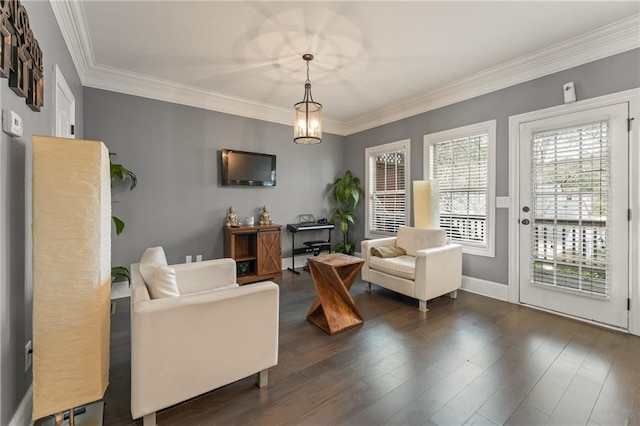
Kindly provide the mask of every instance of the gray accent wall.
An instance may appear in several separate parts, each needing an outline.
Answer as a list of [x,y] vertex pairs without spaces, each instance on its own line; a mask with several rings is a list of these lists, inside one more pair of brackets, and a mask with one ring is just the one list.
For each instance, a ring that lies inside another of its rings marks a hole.
[[[509,137],[508,120],[510,116],[563,104],[563,84],[571,81],[575,83],[577,99],[582,100],[640,87],[640,48],[533,80],[382,126],[347,136],[345,146],[345,166],[361,177],[365,177],[365,148],[410,138],[411,172],[411,181],[423,179],[423,135],[494,119],[497,120],[496,161],[496,196],[509,196],[509,190]],[[496,209],[495,258],[470,255],[463,255],[463,275],[502,284],[508,284],[508,209]],[[353,235],[360,240],[364,239],[364,221],[360,221]],[[359,216],[364,218],[364,205],[361,205]]]
[[[293,127],[180,105],[90,88],[84,88],[84,113],[85,138],[103,140],[110,151],[117,154],[116,160],[135,173],[140,181],[133,191],[120,188],[114,192],[113,213],[125,221],[126,227],[122,235],[112,237],[112,264],[127,266],[138,261],[147,247],[162,246],[165,250],[169,263],[184,263],[186,255],[203,255],[204,260],[223,257],[223,228],[228,208],[233,206],[240,220],[252,215],[258,223],[261,207],[266,206],[275,224],[296,223],[298,214],[311,213],[317,218],[328,217],[331,206],[327,188],[344,169],[344,137],[324,133],[323,144],[306,146],[293,144]],[[224,148],[272,154],[277,156],[277,182],[275,187],[229,187],[220,185],[220,152]],[[282,236],[283,258],[291,255],[291,235],[283,227]],[[304,239],[318,239],[308,232]]]
[[31,144],[32,134],[52,135],[54,131],[54,85],[55,63],[59,66],[75,96],[77,133],[82,136],[82,86],[58,26],[49,2],[23,0],[32,30],[41,47],[44,61],[44,106],[41,112],[34,112],[25,104],[25,98],[19,97],[9,88],[7,79],[0,79],[1,108],[15,111],[22,117],[24,124],[24,135],[20,138],[13,138],[4,133],[0,133],[0,317],[1,324],[0,355],[0,424],[5,425],[9,424],[32,383],[32,370],[24,372],[24,346],[32,337],[32,310],[33,288],[31,266],[31,175],[32,155]]

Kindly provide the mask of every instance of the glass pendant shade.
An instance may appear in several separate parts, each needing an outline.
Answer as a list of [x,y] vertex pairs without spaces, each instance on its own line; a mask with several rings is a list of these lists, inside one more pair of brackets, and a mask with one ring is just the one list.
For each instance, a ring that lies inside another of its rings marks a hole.
[[313,59],[313,55],[306,54],[302,57],[307,61],[307,79],[305,83],[305,92],[303,100],[294,105],[295,112],[294,123],[294,142],[298,144],[317,144],[322,142],[322,105],[314,101],[311,92],[311,84],[309,78],[309,61]]

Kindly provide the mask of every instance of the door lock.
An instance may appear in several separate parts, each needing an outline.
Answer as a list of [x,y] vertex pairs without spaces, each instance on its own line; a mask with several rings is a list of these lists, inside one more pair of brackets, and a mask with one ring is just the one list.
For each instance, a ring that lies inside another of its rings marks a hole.
[[529,212],[530,208],[528,206],[524,206],[522,209],[522,211],[526,213],[527,212]]

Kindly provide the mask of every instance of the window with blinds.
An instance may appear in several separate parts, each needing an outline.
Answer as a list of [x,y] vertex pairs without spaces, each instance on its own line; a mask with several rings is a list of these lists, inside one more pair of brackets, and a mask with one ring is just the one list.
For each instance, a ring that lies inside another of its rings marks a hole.
[[532,134],[532,179],[531,186],[533,213],[532,240],[532,276],[535,283],[567,289],[592,295],[607,296],[609,287],[607,269],[609,254],[607,214],[610,206],[609,187],[610,155],[609,122],[603,121],[584,125]]
[[436,143],[431,146],[431,178],[438,180],[440,207],[440,226],[447,231],[447,235],[454,241],[483,246],[486,245],[487,180],[488,152],[488,134],[480,134],[467,137]]
[[405,140],[367,149],[365,153],[367,167],[366,190],[366,237],[370,238],[397,234],[398,226],[408,224],[408,194],[407,189],[409,185],[409,141]]
[[425,136],[425,176],[438,181],[440,210],[440,226],[452,241],[462,245],[464,253],[488,256],[494,256],[493,220],[494,212],[495,140],[495,132],[496,120],[485,122],[441,132]]

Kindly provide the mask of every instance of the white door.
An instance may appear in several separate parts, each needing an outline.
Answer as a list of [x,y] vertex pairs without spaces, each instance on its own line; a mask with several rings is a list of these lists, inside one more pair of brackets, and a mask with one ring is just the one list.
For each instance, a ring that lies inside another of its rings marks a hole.
[[56,79],[55,96],[55,136],[69,138],[75,138],[75,98],[59,68],[56,65],[56,70],[55,75]]
[[624,329],[628,329],[628,250],[629,246],[628,197],[628,102],[591,110],[520,124],[520,226],[520,302]]

